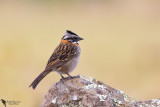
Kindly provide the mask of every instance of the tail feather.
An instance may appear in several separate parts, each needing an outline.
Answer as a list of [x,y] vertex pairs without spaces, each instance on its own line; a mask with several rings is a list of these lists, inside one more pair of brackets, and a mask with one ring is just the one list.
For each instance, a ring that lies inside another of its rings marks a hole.
[[43,71],[31,84],[29,87],[32,87],[34,90],[36,87],[43,78],[49,73],[51,72],[49,71]]

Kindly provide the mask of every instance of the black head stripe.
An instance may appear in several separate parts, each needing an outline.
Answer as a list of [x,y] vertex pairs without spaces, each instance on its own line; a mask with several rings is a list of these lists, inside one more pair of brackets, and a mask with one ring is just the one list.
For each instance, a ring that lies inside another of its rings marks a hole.
[[69,30],[66,30],[66,32],[72,35],[74,35],[78,36],[78,35]]

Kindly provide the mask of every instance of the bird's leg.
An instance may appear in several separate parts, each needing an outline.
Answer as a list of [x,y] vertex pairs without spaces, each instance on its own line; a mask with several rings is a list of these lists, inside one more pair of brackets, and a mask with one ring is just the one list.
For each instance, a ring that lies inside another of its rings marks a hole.
[[60,74],[63,80],[64,76],[61,74]]
[[61,81],[65,79],[65,77],[61,74],[60,74],[62,78],[60,79]]
[[73,77],[68,73],[66,73],[70,79],[73,79]]

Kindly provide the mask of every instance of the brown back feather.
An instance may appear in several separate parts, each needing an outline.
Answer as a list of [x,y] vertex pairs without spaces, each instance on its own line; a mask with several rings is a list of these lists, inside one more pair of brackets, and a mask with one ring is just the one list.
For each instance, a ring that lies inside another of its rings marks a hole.
[[52,70],[57,69],[62,66],[62,65],[66,63],[74,57],[77,53],[76,54],[77,48],[77,46],[71,43],[63,43],[61,42],[57,47],[48,61],[47,65],[46,66],[45,71],[49,71]]

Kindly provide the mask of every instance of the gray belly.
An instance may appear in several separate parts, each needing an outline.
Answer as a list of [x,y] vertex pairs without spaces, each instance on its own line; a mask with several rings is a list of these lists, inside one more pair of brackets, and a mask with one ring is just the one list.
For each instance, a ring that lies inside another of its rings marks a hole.
[[81,49],[80,51],[80,47],[77,52],[77,55],[72,59],[65,64],[61,66],[57,72],[60,74],[64,74],[72,72],[76,67],[78,63],[80,55]]

